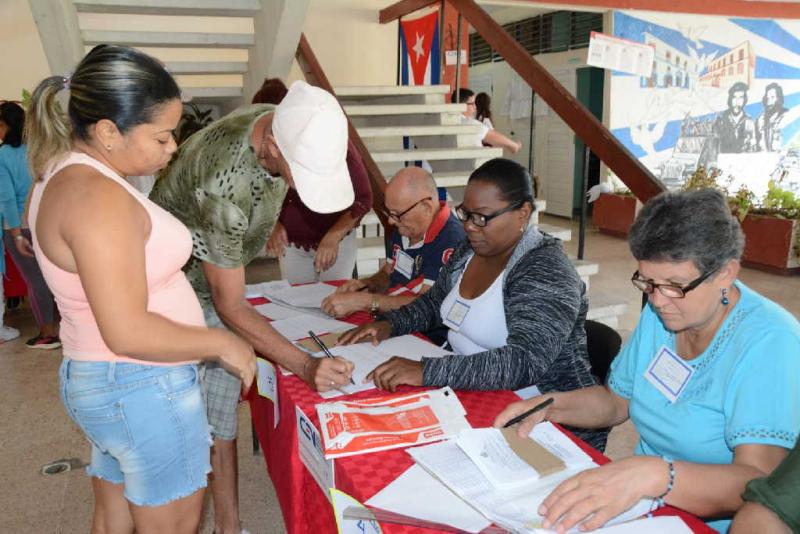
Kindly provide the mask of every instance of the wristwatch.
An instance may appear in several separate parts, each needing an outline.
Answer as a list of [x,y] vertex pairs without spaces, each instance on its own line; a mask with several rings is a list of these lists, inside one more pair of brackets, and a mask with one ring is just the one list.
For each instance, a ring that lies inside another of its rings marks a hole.
[[378,314],[380,311],[380,307],[379,302],[377,297],[373,297],[370,305],[369,312],[372,318],[376,318]]

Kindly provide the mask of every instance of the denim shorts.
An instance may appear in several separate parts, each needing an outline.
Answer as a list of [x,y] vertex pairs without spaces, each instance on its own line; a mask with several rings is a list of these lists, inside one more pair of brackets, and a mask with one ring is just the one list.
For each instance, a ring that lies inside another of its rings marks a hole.
[[62,400],[70,417],[78,424],[92,445],[91,464],[86,468],[89,475],[116,484],[124,484],[124,494],[128,501],[139,506],[159,506],[190,495],[207,485],[207,474],[211,471],[210,460],[211,438],[196,365],[160,366],[122,362],[98,362],[76,361],[65,358],[60,369],[60,385]]

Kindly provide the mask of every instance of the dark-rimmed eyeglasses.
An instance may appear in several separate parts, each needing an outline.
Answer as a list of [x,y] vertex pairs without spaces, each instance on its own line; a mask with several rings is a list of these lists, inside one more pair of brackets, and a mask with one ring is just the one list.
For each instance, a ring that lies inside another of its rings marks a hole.
[[408,208],[398,213],[394,213],[386,209],[383,209],[383,212],[387,219],[392,219],[399,223],[403,217],[417,206],[426,200],[430,199],[430,197],[426,197],[419,200],[413,204]]
[[462,204],[455,208],[455,216],[463,223],[470,221],[475,227],[483,227],[487,226],[488,222],[497,217],[503,214],[520,208],[528,201],[524,199],[513,203],[493,213],[485,215],[480,213],[468,211],[464,208]]
[[653,293],[656,289],[663,295],[669,298],[675,298],[677,299],[684,298],[686,294],[696,288],[717,271],[717,268],[707,272],[694,280],[683,286],[672,284],[657,284],[652,281],[641,278],[638,269],[631,278],[631,281],[634,286],[641,291],[649,295]]

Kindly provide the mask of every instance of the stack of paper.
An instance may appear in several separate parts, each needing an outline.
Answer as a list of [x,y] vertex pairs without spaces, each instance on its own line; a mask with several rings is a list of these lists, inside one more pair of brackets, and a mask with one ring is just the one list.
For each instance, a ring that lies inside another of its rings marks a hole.
[[[536,426],[530,437],[564,461],[565,469],[547,476],[533,476],[523,481],[518,480],[509,487],[498,487],[491,482],[454,439],[422,447],[413,448],[408,451],[417,463],[490,521],[514,532],[538,532],[541,527],[542,518],[537,512],[540,504],[561,482],[582,471],[596,466],[586,454],[562,433],[548,422]],[[643,499],[631,509],[612,520],[609,525],[638,517],[649,511],[652,504],[652,499]],[[497,456],[513,454],[510,450],[496,452]],[[495,478],[504,477],[497,471]],[[494,443],[498,448],[503,446],[499,443]]]
[[[444,356],[452,353],[418,337],[411,335],[405,335],[387,339],[376,346],[368,342],[351,345],[337,346],[330,350],[335,355],[340,356],[354,363],[353,382],[356,384],[349,384],[339,389],[321,393],[322,398],[333,398],[346,394],[350,394],[375,388],[373,380],[366,381],[367,375],[379,365],[387,361],[393,356],[399,356],[419,362],[423,356],[436,358]],[[324,358],[323,352],[317,352],[315,356]]]
[[284,290],[292,286],[285,280],[278,280],[274,281],[246,285],[246,290],[245,294],[246,298],[251,298],[266,297],[269,292]]
[[352,324],[328,318],[323,318],[307,314],[302,314],[290,317],[273,321],[270,323],[273,328],[290,341],[295,341],[309,337],[309,331],[319,334],[344,331],[353,328]]
[[446,387],[441,389],[401,395],[390,395],[355,401],[344,401],[317,404],[317,408],[324,442],[324,454],[327,459],[428,443],[451,437],[469,426],[465,418],[465,410],[452,389]]
[[299,308],[314,308],[319,309],[323,300],[337,289],[333,286],[325,283],[313,283],[309,284],[295,286],[274,288],[268,288],[265,292],[265,296],[274,302],[280,303]]

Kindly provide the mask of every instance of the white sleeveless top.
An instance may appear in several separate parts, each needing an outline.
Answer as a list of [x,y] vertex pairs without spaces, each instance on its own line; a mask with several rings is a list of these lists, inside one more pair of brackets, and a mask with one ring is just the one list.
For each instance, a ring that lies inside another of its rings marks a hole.
[[[454,352],[463,355],[469,355],[504,346],[507,344],[508,333],[503,300],[503,277],[505,270],[499,274],[492,284],[480,295],[472,299],[466,299],[460,295],[460,286],[464,273],[472,257],[467,262],[457,282],[442,302],[440,313],[443,323],[449,328],[448,340]],[[452,312],[454,306],[461,311],[467,310],[458,326],[455,321]]]

